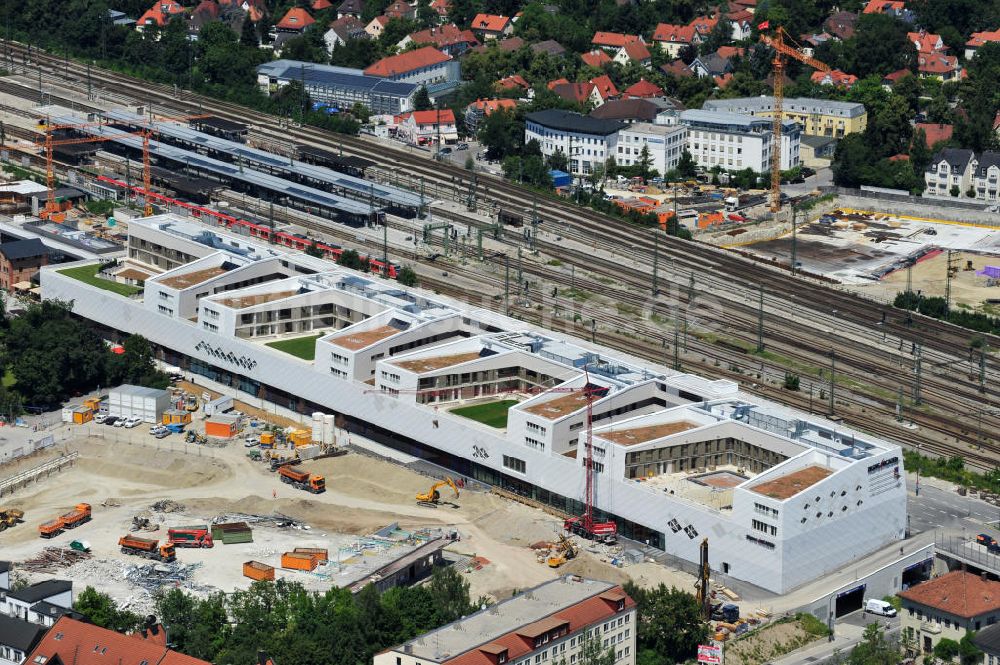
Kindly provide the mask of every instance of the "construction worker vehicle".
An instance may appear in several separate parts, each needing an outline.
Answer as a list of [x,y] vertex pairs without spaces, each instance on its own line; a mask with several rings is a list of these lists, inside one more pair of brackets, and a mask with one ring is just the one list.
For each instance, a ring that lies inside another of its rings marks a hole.
[[167,543],[161,546],[158,540],[138,537],[130,535],[126,535],[119,539],[119,543],[122,553],[136,555],[162,562],[172,562],[176,560],[175,546],[171,543]]
[[176,547],[197,548],[212,548],[214,544],[211,532],[208,526],[202,525],[200,526],[190,526],[169,528],[167,534],[168,541]]
[[559,542],[555,544],[554,550],[550,554],[547,559],[547,565],[551,568],[557,568],[576,557],[577,551],[572,541],[564,535],[560,535]]
[[440,501],[441,496],[439,490],[446,486],[450,487],[454,492],[456,500],[460,495],[459,490],[452,478],[447,477],[443,480],[433,484],[429,491],[425,493],[418,493],[415,498],[418,503],[424,505],[437,505]]
[[564,525],[564,530],[587,539],[609,544],[617,543],[617,524],[611,521],[601,522],[590,520],[588,521],[585,515],[583,518],[579,517],[572,517],[565,520]]
[[297,470],[291,466],[282,466],[277,470],[282,482],[303,490],[316,494],[325,492],[325,478],[322,476],[311,474],[305,471],[301,471]]
[[22,510],[10,508],[0,508],[0,532],[14,526],[23,521],[24,513]]

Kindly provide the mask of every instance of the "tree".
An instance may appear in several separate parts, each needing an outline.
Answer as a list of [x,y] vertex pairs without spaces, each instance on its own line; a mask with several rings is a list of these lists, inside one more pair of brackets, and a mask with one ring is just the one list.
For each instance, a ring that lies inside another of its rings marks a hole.
[[688,149],[685,147],[682,152],[676,169],[683,178],[694,178],[697,174],[697,164]]
[[412,287],[417,285],[418,278],[416,273],[410,266],[402,266],[397,273],[397,280],[401,285]]
[[87,586],[76,598],[72,609],[83,614],[92,624],[118,632],[129,632],[138,629],[142,622],[142,617],[129,611],[120,609],[111,597],[104,593],[96,591],[93,587]]
[[489,114],[480,124],[478,134],[479,141],[486,147],[486,155],[489,160],[502,160],[521,151],[524,132],[523,122],[519,120],[517,113],[506,109],[500,109]]
[[417,91],[414,97],[413,105],[414,111],[422,111],[431,110],[433,106],[426,86],[421,86]]
[[706,54],[713,53],[726,44],[730,43],[732,36],[732,24],[723,18],[722,20],[718,20],[700,46],[701,53]]
[[367,106],[361,102],[355,102],[351,109],[351,113],[361,124],[367,124],[370,120],[371,112]]
[[344,267],[354,269],[361,269],[363,265],[363,262],[358,252],[352,249],[342,251],[337,261],[338,264]]
[[863,136],[856,133],[845,136],[837,145],[832,169],[834,182],[837,186],[852,188],[858,187],[865,182],[867,168],[871,160],[871,151]]
[[642,177],[645,183],[651,176],[653,160],[647,145],[644,143],[637,160],[636,165],[636,174],[640,177]]
[[319,258],[323,258],[324,254],[323,250],[319,248],[317,241],[313,240],[311,244],[303,251],[306,255],[315,257]]
[[856,30],[847,48],[851,62],[848,71],[862,78],[875,74],[880,76],[902,69],[913,70],[916,64],[916,49],[907,36],[910,26],[898,18],[883,14],[861,14],[856,26]]
[[549,168],[552,169],[566,172],[568,169],[568,158],[562,150],[561,148],[557,148],[547,159]]
[[693,658],[697,652],[697,647],[707,639],[709,630],[701,614],[701,608],[693,595],[662,584],[652,589],[640,588],[631,581],[624,584],[624,590],[637,602],[637,645],[638,655],[642,662],[662,664],[681,662]]
[[241,31],[240,40],[240,45],[251,48],[259,48],[259,41],[258,32],[255,24],[247,15],[244,19]]
[[852,651],[847,660],[848,665],[898,665],[902,660],[902,656],[895,646],[886,641],[884,634],[877,622],[867,625],[863,634],[863,638]]

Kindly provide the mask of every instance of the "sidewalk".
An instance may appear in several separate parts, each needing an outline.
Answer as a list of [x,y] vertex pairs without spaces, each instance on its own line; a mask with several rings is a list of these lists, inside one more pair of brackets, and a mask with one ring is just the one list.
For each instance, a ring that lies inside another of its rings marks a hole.
[[796,665],[806,662],[813,663],[829,657],[838,652],[845,653],[852,649],[864,634],[864,627],[847,624],[837,624],[835,631],[834,640],[821,639],[797,651],[769,661],[770,665]]

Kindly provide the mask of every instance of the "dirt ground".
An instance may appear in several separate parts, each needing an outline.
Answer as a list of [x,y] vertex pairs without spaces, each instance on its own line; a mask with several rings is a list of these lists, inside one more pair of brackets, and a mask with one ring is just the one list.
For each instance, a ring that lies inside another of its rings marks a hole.
[[744,637],[725,645],[725,657],[727,665],[757,665],[791,652],[819,638],[806,632],[797,621],[770,624]]
[[[254,543],[216,546],[207,550],[177,549],[178,563],[200,564],[189,579],[196,590],[245,588],[251,582],[242,576],[242,562],[255,559],[279,568],[278,576],[296,578],[315,590],[330,587],[343,572],[333,563],[317,575],[280,570],[280,553],[296,547],[326,547],[333,552],[349,550],[360,538],[394,522],[405,531],[458,532],[461,539],[448,548],[454,558],[480,556],[489,564],[465,567],[473,596],[508,597],[512,591],[535,585],[567,572],[618,582],[632,578],[643,584],[665,583],[691,590],[694,578],[649,562],[622,568],[610,564],[613,553],[600,548],[582,549],[580,556],[557,571],[537,562],[531,543],[556,539],[561,527],[559,520],[539,510],[483,492],[463,491],[458,500],[446,493],[437,509],[417,505],[413,495],[428,488],[431,480],[405,467],[357,454],[306,462],[301,468],[326,476],[327,493],[315,496],[283,484],[261,464],[250,461],[239,441],[219,449],[186,444],[174,435],[158,442],[140,428],[122,434],[91,425],[89,437],[76,439],[31,459],[0,467],[2,478],[65,451],[78,450],[81,458],[74,466],[4,498],[2,504],[25,510],[25,522],[0,534],[3,558],[17,562],[34,557],[46,546],[66,546],[74,539],[89,541],[93,558],[53,574],[29,574],[31,581],[55,576],[75,580],[80,588],[94,584],[137,611],[150,609],[149,594],[124,577],[130,568],[148,561],[119,552],[118,538],[128,532],[134,515],[147,512],[160,529],[136,535],[164,540],[168,526],[208,523],[218,516],[233,513],[268,515],[276,512],[306,524],[308,530],[254,526]],[[37,526],[85,501],[93,506],[93,521],[47,541],[37,537]],[[151,504],[166,497],[184,505],[183,511],[173,513],[148,512]]]
[[[1000,256],[962,252],[956,254],[958,261],[953,255],[953,265],[958,265],[958,270],[953,277],[951,286],[953,303],[963,303],[973,307],[978,307],[990,299],[1000,299],[1000,286],[989,286],[986,277],[976,275],[976,271],[982,270],[986,266],[1000,266]],[[911,268],[912,290],[931,296],[945,296],[946,287],[947,253],[942,253],[929,259],[919,262]],[[900,270],[887,275],[881,281],[850,286],[853,290],[881,299],[893,299],[898,292],[906,291],[907,270]],[[966,270],[969,261],[971,261],[973,270]]]

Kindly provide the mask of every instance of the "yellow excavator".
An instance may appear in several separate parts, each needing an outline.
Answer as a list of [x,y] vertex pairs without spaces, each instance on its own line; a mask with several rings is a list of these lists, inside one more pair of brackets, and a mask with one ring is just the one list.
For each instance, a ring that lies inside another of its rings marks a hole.
[[22,510],[17,509],[0,507],[0,531],[4,531],[8,528],[12,527],[23,521],[24,513]]
[[564,535],[560,534],[559,542],[555,544],[554,550],[552,551],[547,559],[547,563],[550,568],[557,568],[564,564],[569,560],[575,558],[577,554],[576,548],[571,540]]
[[440,501],[440,488],[448,486],[454,491],[456,500],[460,495],[458,487],[450,477],[446,477],[445,479],[434,484],[427,493],[418,493],[415,498],[419,504],[428,505],[437,505]]

